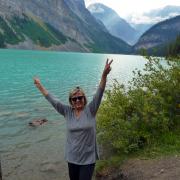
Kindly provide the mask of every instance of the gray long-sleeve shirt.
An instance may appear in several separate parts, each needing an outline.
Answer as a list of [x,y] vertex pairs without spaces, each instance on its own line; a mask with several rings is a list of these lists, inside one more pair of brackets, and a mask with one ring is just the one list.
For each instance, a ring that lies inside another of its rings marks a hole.
[[66,147],[65,154],[65,158],[68,162],[81,165],[85,165],[95,163],[96,160],[99,159],[99,154],[97,149],[96,132],[96,121],[95,116],[100,104],[103,94],[104,90],[103,89],[99,87],[91,102],[87,105],[86,105],[81,113],[80,117],[77,118],[74,111],[71,106],[65,105],[58,100],[50,94],[47,95],[46,98],[58,112],[64,116],[66,120],[67,134]]

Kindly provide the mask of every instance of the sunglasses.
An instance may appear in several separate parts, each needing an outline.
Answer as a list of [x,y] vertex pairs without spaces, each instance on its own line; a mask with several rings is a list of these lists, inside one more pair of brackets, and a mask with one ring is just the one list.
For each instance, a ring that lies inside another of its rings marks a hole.
[[76,100],[83,101],[81,100],[85,97],[83,96],[76,96],[78,97],[73,97],[70,99],[74,102],[78,101]]

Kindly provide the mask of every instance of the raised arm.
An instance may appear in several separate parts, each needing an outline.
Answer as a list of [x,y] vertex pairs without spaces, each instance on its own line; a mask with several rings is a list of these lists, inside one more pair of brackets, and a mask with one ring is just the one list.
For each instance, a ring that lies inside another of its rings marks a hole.
[[106,84],[107,76],[111,70],[111,67],[110,66],[113,61],[112,59],[109,63],[109,59],[107,59],[104,69],[102,75],[100,83],[99,87],[100,85],[100,88],[105,89]]
[[33,80],[34,78],[34,83],[39,90],[52,105],[59,113],[65,116],[66,112],[69,107],[70,106],[65,105],[60,101],[48,92],[46,89],[41,83],[39,79],[39,78],[34,77]]
[[32,79],[34,79],[34,83],[41,93],[45,96],[49,95],[48,94],[48,92],[45,88],[41,83],[39,78],[35,77]]
[[100,105],[103,94],[106,84],[107,76],[111,70],[111,67],[110,66],[113,61],[112,59],[109,63],[109,60],[107,59],[102,75],[100,83],[98,88],[94,96],[93,95],[93,99],[89,104],[89,106],[91,113],[95,116],[99,107],[99,105]]

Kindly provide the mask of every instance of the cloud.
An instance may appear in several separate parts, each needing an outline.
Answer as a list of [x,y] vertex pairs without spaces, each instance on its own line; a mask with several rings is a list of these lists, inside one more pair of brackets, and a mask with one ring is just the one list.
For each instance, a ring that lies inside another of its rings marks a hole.
[[138,0],[134,1],[130,0],[123,1],[125,0],[84,0],[86,5],[87,6],[93,3],[101,3],[115,10],[120,16],[124,17],[129,15],[133,13],[142,13],[147,12],[153,9],[161,8],[168,5],[173,5],[180,6],[180,1],[178,0]]
[[165,20],[176,16],[180,14],[178,13],[169,13],[168,15],[164,17],[158,16],[154,17],[148,16],[145,14],[132,14],[132,15],[128,17],[128,22],[130,22],[130,24],[155,24],[161,21],[164,21]]
[[[168,5],[176,6],[180,6],[180,1],[178,0],[155,0],[157,1],[149,0],[138,0],[134,1],[130,0],[122,1],[124,0],[85,0],[86,5],[88,5],[95,2],[102,3],[107,6],[111,8],[116,11],[119,15],[121,17],[132,24],[154,24],[156,23],[175,16],[179,14],[177,13],[171,13],[163,15],[165,17],[162,17],[158,14],[154,13],[152,14],[148,13],[153,10],[154,11],[158,11]],[[100,9],[94,9],[94,12],[101,12],[104,10]]]
[[104,11],[104,9],[100,7],[95,6],[97,7],[93,6],[90,6],[92,7],[90,8],[92,13],[103,13]]
[[162,20],[163,19],[158,17],[152,18],[147,16],[134,14],[130,17],[129,18],[129,22],[133,24],[153,24]]
[[170,13],[169,16],[169,18],[174,17],[180,15],[179,13]]

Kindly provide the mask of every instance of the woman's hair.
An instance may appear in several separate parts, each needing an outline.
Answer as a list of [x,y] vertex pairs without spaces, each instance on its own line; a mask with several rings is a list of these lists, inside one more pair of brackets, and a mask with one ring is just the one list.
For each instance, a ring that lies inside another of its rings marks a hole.
[[87,103],[87,99],[83,90],[78,86],[72,90],[69,94],[69,102],[71,106],[72,104],[71,98],[74,97],[72,96],[78,92],[81,92],[83,94],[84,98],[84,103],[85,101],[84,105],[88,104]]

